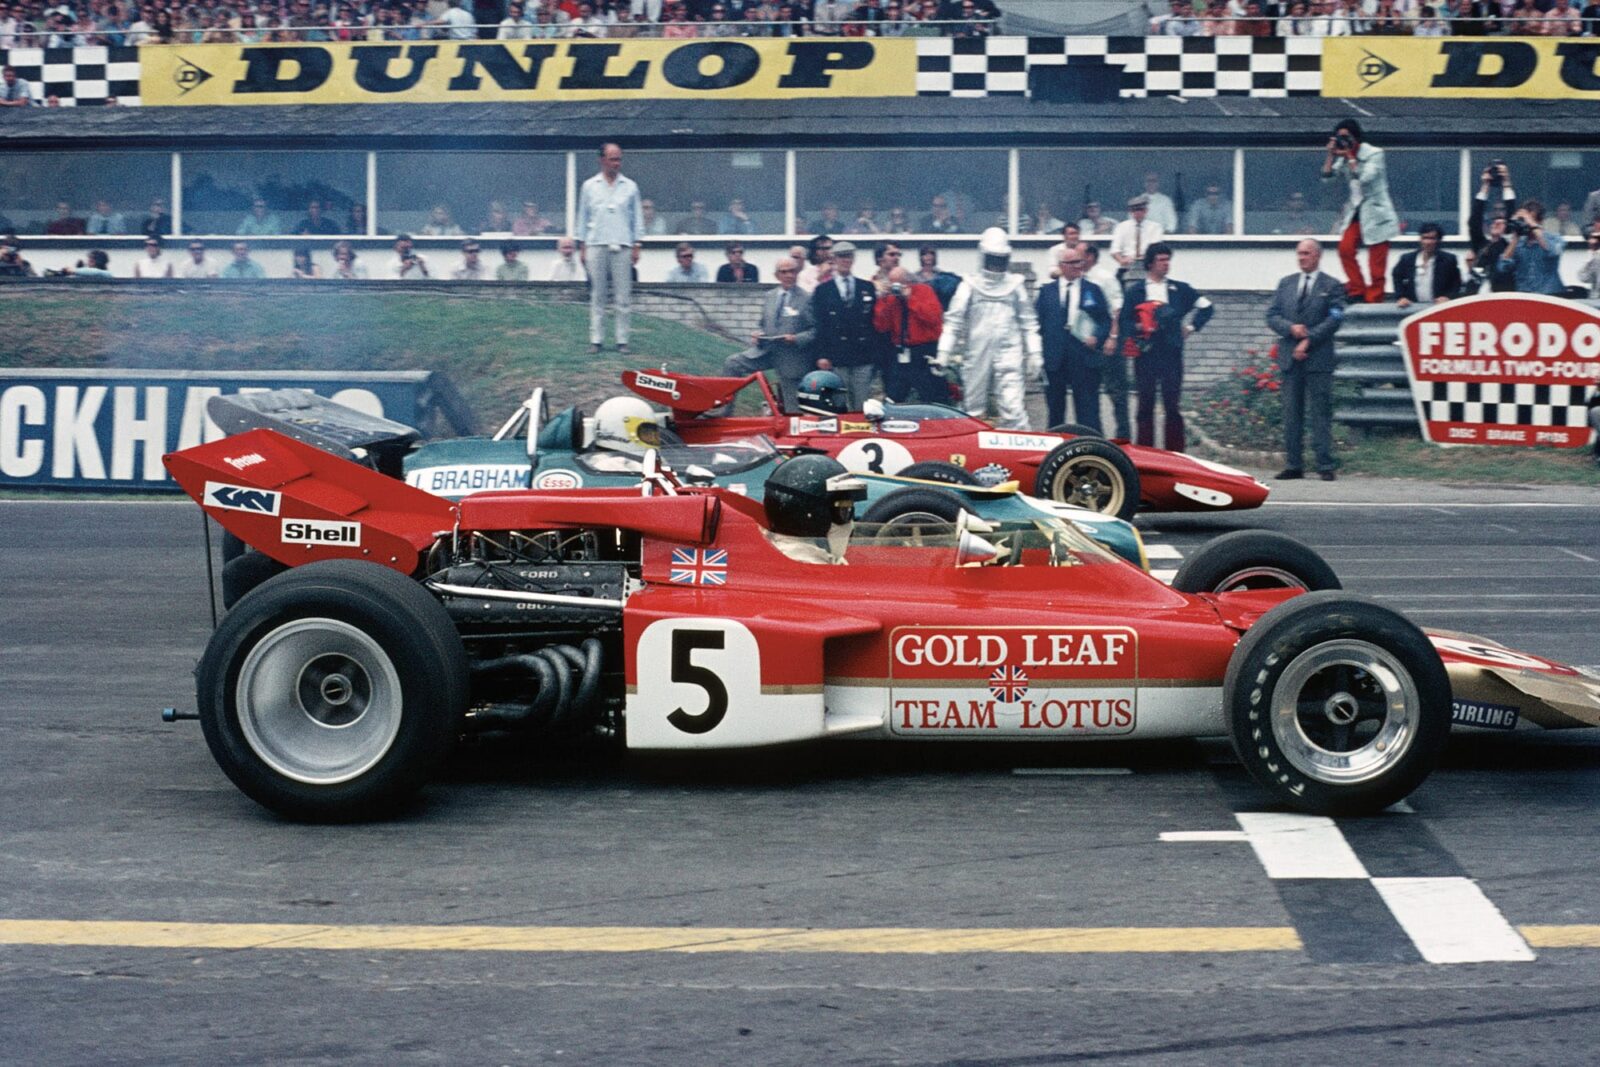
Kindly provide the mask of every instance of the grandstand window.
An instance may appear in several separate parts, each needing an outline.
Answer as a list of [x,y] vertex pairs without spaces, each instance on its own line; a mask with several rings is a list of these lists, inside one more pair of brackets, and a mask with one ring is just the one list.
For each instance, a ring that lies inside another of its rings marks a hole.
[[[808,232],[855,235],[879,232],[940,233],[978,233],[990,226],[1007,226],[1008,153],[1004,150],[930,149],[810,150],[796,152],[797,206]],[[906,219],[902,225],[893,222],[898,216]]]
[[[1332,235],[1349,192],[1344,182],[1320,180],[1322,153],[1315,150],[1246,150],[1244,154],[1245,180],[1245,232],[1249,235]],[[1415,233],[1424,222],[1439,222],[1449,234],[1458,229],[1459,154],[1448,150],[1389,148],[1385,154],[1389,187],[1404,233]]]
[[[1496,160],[1504,161],[1509,171],[1512,186],[1519,199],[1537,198],[1544,204],[1547,227],[1570,237],[1582,232],[1588,224],[1584,211],[1589,193],[1600,185],[1600,152],[1562,149],[1537,150],[1533,151],[1478,149],[1471,152],[1469,196],[1476,196],[1483,170]],[[1559,213],[1562,203],[1569,206],[1564,218]]]
[[[1019,155],[1019,232],[1057,234],[1061,228],[1040,217],[1047,213],[1060,222],[1085,220],[1088,205],[1099,204],[1100,217],[1114,221],[1127,217],[1127,200],[1138,194],[1157,193],[1170,199],[1177,233],[1190,233],[1190,220],[1197,222],[1196,231],[1208,234],[1219,229],[1214,219],[1231,226],[1233,151],[1183,151],[1146,149],[1098,148],[1057,150],[1022,150]],[[1218,207],[1195,210],[1196,203],[1205,199],[1208,188],[1218,189]],[[1153,208],[1150,217],[1165,224]]]
[[[557,152],[378,152],[376,164],[376,216],[379,233],[409,233],[420,237],[515,232],[523,236],[558,236],[564,228],[566,205],[566,154]],[[525,205],[534,205],[525,217]]]
[[[97,204],[104,201],[110,210],[102,216],[122,221],[97,229],[95,233],[137,233],[154,199],[166,200],[170,190],[171,154],[162,152],[39,152],[11,151],[0,154],[0,230],[15,230],[19,235],[42,234],[61,216],[57,206],[67,204],[67,219],[83,220],[86,228],[91,215],[98,215]],[[86,232],[74,226],[64,230],[58,225],[51,233]]]
[[294,234],[308,217],[308,206],[314,199],[322,207],[310,233],[348,233],[352,208],[359,204],[365,210],[366,154],[353,151],[267,151],[183,152],[183,218],[185,230],[199,234],[262,236]]
[[[646,225],[650,236],[717,234],[785,234],[785,154],[780,151],[735,151],[715,150],[690,152],[638,150],[625,152],[624,171],[639,183],[642,196],[653,204],[654,225]],[[579,157],[579,181],[593,173],[593,158]],[[694,204],[703,205],[697,215]]]

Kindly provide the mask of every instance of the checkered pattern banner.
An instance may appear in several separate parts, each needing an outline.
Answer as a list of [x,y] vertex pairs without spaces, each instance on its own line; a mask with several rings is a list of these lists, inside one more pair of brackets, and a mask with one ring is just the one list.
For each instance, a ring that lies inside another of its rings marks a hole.
[[52,96],[62,106],[104,105],[113,98],[118,105],[136,105],[140,103],[139,60],[137,47],[100,47],[59,48],[19,48],[0,51],[0,63],[17,68],[19,80],[27,81],[35,104],[44,106]]
[[1418,382],[1415,388],[1426,391],[1421,394],[1422,415],[1427,422],[1490,424],[1515,426],[1587,428],[1586,386],[1450,382]]
[[1190,97],[1242,96],[1275,97],[1319,95],[1321,87],[1321,38],[1237,37],[1077,37],[1015,37],[919,39],[917,89],[920,96],[969,97],[1027,95],[1030,69],[1045,67],[1095,67],[1116,73],[1121,97],[1175,96]]

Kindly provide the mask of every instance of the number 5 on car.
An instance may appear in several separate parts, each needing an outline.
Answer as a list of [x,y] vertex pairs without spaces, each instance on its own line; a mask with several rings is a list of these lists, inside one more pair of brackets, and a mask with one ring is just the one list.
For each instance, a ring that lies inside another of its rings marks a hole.
[[[626,695],[627,744],[631,748],[662,749],[737,747],[783,743],[821,736],[824,710],[821,687],[774,686],[763,692],[761,651],[754,633],[740,621],[714,618],[680,617],[657,620],[646,627],[635,646],[634,671]],[[797,687],[813,691],[793,693]]]

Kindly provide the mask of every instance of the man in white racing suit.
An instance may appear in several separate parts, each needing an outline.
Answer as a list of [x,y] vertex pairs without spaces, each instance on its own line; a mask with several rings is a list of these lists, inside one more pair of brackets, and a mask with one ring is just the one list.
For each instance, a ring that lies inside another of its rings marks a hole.
[[1042,374],[1042,350],[1035,311],[1022,276],[1008,272],[1011,248],[1005,232],[996,226],[983,232],[979,244],[983,269],[965,276],[946,310],[938,352],[939,366],[960,365],[964,410],[980,418],[988,412],[992,392],[998,428],[1026,431],[1031,427],[1024,405],[1025,383]]

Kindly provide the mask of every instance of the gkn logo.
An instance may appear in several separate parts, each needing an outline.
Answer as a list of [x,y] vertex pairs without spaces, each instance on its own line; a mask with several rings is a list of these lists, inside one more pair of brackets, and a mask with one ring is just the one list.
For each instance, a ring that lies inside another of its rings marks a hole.
[[281,496],[277,492],[256,488],[235,486],[224,483],[206,482],[203,499],[205,505],[231,510],[274,516],[279,514]]

